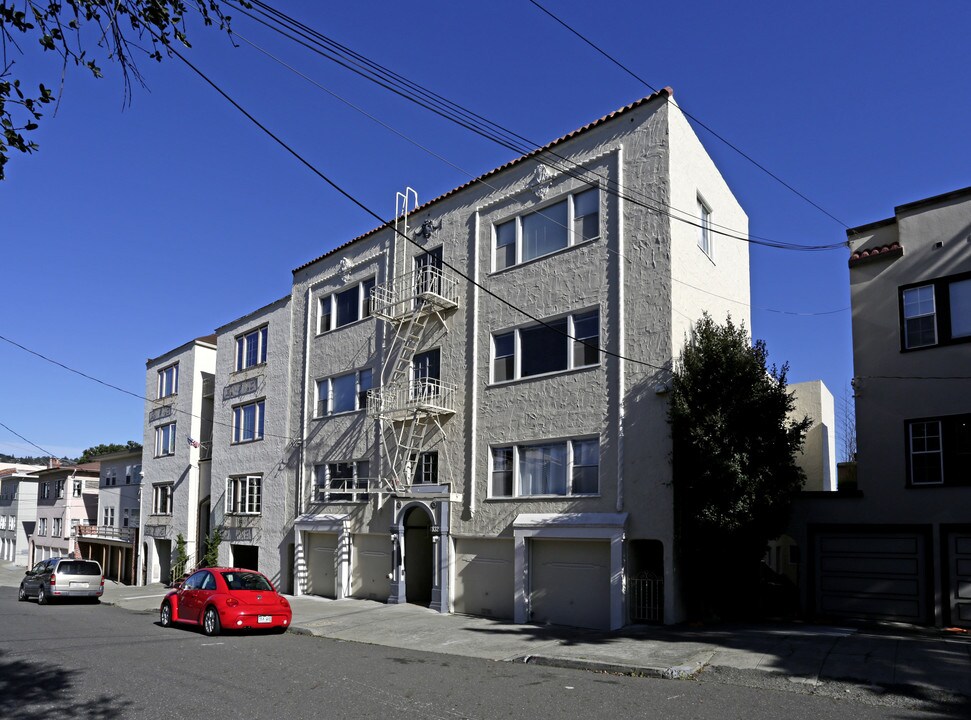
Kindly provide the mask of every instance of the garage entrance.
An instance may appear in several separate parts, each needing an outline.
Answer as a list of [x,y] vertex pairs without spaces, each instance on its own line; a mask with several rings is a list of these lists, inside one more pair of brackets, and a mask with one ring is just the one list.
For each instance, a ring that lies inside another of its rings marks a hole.
[[606,630],[610,628],[610,588],[611,546],[609,541],[600,541],[532,538],[529,542],[529,618],[531,622],[573,626]]
[[337,533],[308,533],[306,544],[308,575],[307,588],[306,593],[336,599],[337,558],[338,538]]
[[971,528],[961,531],[950,531],[945,534],[945,548],[947,560],[946,572],[948,580],[947,587],[949,602],[949,625],[967,628],[971,627]]

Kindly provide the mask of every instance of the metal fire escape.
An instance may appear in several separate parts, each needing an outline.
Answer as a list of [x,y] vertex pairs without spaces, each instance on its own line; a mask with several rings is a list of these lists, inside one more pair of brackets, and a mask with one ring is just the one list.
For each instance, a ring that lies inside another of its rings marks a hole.
[[412,465],[426,447],[425,443],[435,428],[442,433],[442,422],[454,412],[455,387],[418,371],[413,363],[430,324],[437,322],[447,329],[445,315],[458,307],[458,282],[442,269],[440,260],[427,253],[416,257],[413,271],[407,273],[408,219],[411,197],[417,207],[417,193],[409,189],[397,196],[395,241],[400,250],[394,254],[403,258],[400,272],[398,266],[389,281],[372,289],[371,313],[387,322],[390,329],[380,387],[368,391],[368,414],[381,422],[384,439],[383,448],[389,474],[383,479],[393,493],[408,493],[413,480]]

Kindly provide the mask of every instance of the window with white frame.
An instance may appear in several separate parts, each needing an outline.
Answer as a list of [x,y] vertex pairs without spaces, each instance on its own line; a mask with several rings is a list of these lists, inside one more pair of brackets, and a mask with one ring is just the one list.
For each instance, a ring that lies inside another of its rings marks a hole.
[[7,528],[7,519],[6,521],[7,516],[5,515],[0,515],[0,530],[6,530]]
[[971,272],[910,286],[902,287],[900,291],[901,331],[901,345],[903,350],[910,350],[971,341]]
[[417,485],[424,484],[438,484],[438,451],[424,451],[410,457],[412,483]]
[[51,537],[62,537],[62,518],[58,517],[52,518],[52,526]]
[[122,527],[129,528],[130,520],[130,509],[126,507],[123,511]]
[[82,496],[83,488],[83,480],[79,479],[75,479],[72,484],[72,493],[73,497],[77,498]]
[[600,237],[600,194],[598,188],[590,188],[569,195],[564,199],[498,224],[494,225],[494,270],[501,270]]
[[103,525],[109,527],[113,527],[115,523],[115,508],[111,507],[104,507],[103,510]]
[[239,371],[256,365],[265,364],[267,360],[268,325],[263,326],[245,333],[236,338],[236,370]]
[[496,383],[597,365],[600,361],[600,335],[599,310],[594,310],[546,321],[544,325],[533,325],[494,335],[492,346],[492,382]]
[[47,518],[38,518],[38,523],[37,527],[38,531],[37,534],[40,536],[47,536]]
[[157,397],[162,398],[179,393],[178,391],[179,364],[176,363],[158,371],[158,378]]
[[367,399],[367,391],[372,388],[373,377],[371,369],[365,368],[354,372],[317,381],[317,391],[316,416],[321,416],[366,409]]
[[909,486],[971,485],[971,413],[938,417],[910,420],[905,423],[908,446],[908,482]]
[[599,440],[595,438],[522,444],[492,447],[490,457],[490,497],[499,498],[541,496],[574,496],[595,495],[599,493]]
[[173,510],[173,505],[174,489],[171,483],[153,485],[153,498],[152,513],[158,515],[171,515]]
[[325,463],[316,465],[314,471],[318,502],[359,502],[366,501],[370,498],[367,491],[370,474],[370,466],[368,461],[360,460],[356,461]]
[[711,228],[711,209],[701,197],[697,197],[698,215],[698,222],[699,226],[698,233],[698,246],[709,258],[713,257],[713,250]]
[[171,423],[156,427],[155,457],[167,456],[175,455],[176,434],[176,423]]
[[259,515],[261,511],[261,499],[262,477],[258,475],[249,475],[228,478],[226,483],[225,506],[225,513],[233,515]]
[[325,295],[319,298],[318,305],[318,334],[328,332],[371,316],[370,296],[375,284],[375,278],[370,278],[341,291]]
[[50,482],[43,482],[41,485],[41,499],[50,499]]
[[55,497],[59,499],[64,497],[64,488],[65,480],[56,480],[55,483]]
[[234,444],[250,442],[263,439],[264,435],[264,425],[265,403],[264,399],[234,407],[232,434]]

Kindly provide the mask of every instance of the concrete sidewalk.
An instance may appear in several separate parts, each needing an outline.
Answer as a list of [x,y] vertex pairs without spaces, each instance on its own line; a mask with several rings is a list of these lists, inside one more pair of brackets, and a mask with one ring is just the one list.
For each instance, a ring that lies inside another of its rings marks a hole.
[[[638,626],[611,633],[561,627],[526,625],[461,615],[445,615],[415,605],[391,605],[358,599],[330,600],[313,596],[289,597],[293,611],[292,632],[359,643],[501,661],[519,661],[598,671],[667,678],[692,678],[703,670],[770,681],[782,680],[814,688],[830,683],[848,683],[920,695],[971,696],[971,639],[963,635],[953,635],[934,629],[905,626],[862,628],[799,624],[719,625],[704,628]],[[132,587],[106,581],[103,602],[131,611],[155,615],[167,589],[160,584]],[[0,586],[17,588],[24,571],[0,560]]]

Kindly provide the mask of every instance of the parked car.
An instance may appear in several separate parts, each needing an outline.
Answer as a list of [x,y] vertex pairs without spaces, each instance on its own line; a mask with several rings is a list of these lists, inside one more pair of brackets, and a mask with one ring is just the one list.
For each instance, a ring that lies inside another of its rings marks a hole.
[[204,633],[210,636],[218,635],[222,630],[251,629],[272,629],[283,633],[292,621],[292,612],[288,601],[276,591],[271,582],[259,572],[238,568],[205,568],[192,573],[180,586],[167,594],[160,605],[160,624],[166,628],[177,622],[201,626]]
[[31,597],[36,597],[39,605],[44,605],[56,599],[73,597],[89,599],[95,603],[104,593],[104,579],[101,566],[97,561],[62,557],[56,557],[41,561],[27,571],[20,585],[18,599],[24,601]]

